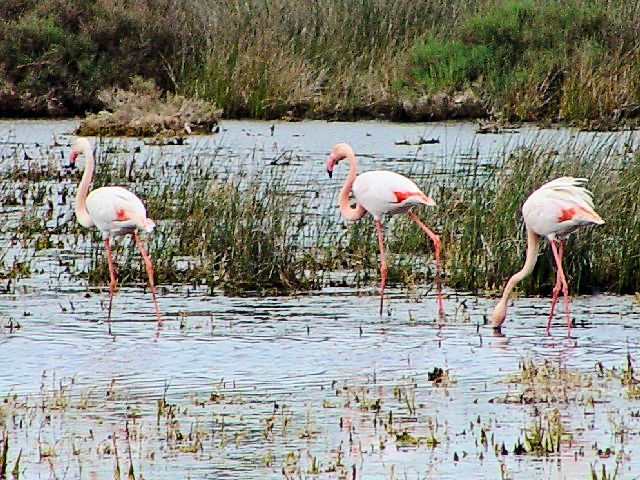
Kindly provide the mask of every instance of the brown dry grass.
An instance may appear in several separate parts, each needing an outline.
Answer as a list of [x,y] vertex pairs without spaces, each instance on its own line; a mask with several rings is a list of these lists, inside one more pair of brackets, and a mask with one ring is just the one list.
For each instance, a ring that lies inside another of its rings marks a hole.
[[124,136],[184,136],[192,133],[197,134],[210,133],[217,124],[221,111],[213,104],[199,100],[186,98],[179,95],[168,94],[164,97],[158,88],[151,82],[146,82],[139,78],[134,78],[132,89],[126,90],[116,88],[102,92],[99,99],[109,108],[96,114],[91,114],[82,120],[75,133],[79,135]]

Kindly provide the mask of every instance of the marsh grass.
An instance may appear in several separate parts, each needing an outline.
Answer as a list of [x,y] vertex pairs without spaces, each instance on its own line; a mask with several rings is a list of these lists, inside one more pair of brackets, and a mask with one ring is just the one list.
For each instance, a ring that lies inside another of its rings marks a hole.
[[[640,216],[637,211],[640,200],[640,155],[627,151],[619,155],[602,139],[600,144],[592,145],[589,150],[557,152],[553,149],[531,148],[502,159],[489,174],[479,174],[473,170],[459,176],[455,186],[443,189],[438,208],[448,213],[442,216],[443,243],[447,265],[447,283],[454,287],[472,291],[500,289],[509,276],[521,268],[526,248],[526,238],[520,209],[523,202],[531,192],[547,181],[565,175],[588,178],[587,187],[593,192],[595,208],[605,221],[604,225],[584,228],[567,238],[564,265],[572,293],[593,293],[599,291],[608,291],[618,293],[632,293],[640,289]],[[532,274],[519,285],[521,291],[529,293],[548,293],[553,285],[555,268],[547,242],[544,242],[537,264]]]
[[[233,294],[245,292],[272,293],[284,293],[308,289],[317,285],[314,273],[307,269],[300,233],[303,227],[302,218],[296,215],[293,206],[292,195],[281,180],[274,178],[267,180],[257,172],[249,173],[220,174],[216,169],[216,158],[210,159],[205,166],[192,156],[189,164],[177,166],[172,173],[170,185],[153,180],[149,164],[135,162],[115,164],[107,157],[98,160],[95,185],[108,184],[127,185],[132,178],[148,179],[143,192],[138,192],[145,199],[148,215],[156,221],[157,229],[147,238],[148,250],[154,262],[155,276],[158,283],[191,283],[195,285],[207,285],[211,291],[218,288]],[[116,249],[120,282],[133,280],[145,283],[146,275],[135,246],[130,239],[124,239]],[[88,277],[90,283],[102,283],[109,274],[101,239],[95,233],[92,237],[91,256]]]
[[227,117],[248,116],[260,118],[287,117],[327,117],[351,118],[363,115],[393,116],[398,108],[399,71],[413,40],[432,28],[440,15],[446,15],[458,6],[444,5],[440,2],[395,0],[391,2],[353,0],[294,2],[279,0],[267,3],[234,1],[225,3],[202,3],[197,6],[197,26],[212,25],[202,40],[200,62],[191,62],[193,79],[186,78],[181,87],[189,93],[211,98],[223,108]]
[[[97,167],[93,188],[105,185],[124,185],[144,199],[149,216],[157,222],[157,231],[145,239],[155,264],[158,283],[190,283],[233,293],[253,291],[285,293],[328,285],[373,286],[378,284],[379,255],[374,224],[368,216],[357,222],[343,221],[335,207],[338,184],[332,197],[310,182],[280,174],[281,165],[266,171],[255,158],[231,160],[221,157],[221,149],[203,154],[181,149],[176,160],[172,155],[139,155],[111,142],[97,147]],[[417,215],[441,237],[445,284],[457,289],[476,292],[495,292],[502,288],[508,277],[521,268],[527,243],[520,208],[527,196],[540,185],[559,176],[587,177],[597,210],[607,223],[578,230],[568,238],[564,263],[572,294],[600,292],[633,293],[640,290],[640,156],[634,149],[631,136],[621,152],[604,134],[585,147],[548,145],[536,140],[509,155],[491,154],[498,162],[487,166],[475,161],[453,165],[450,170],[433,172],[429,163],[414,162],[407,173],[436,201],[437,207],[416,209]],[[91,265],[71,268],[94,284],[104,284],[108,278],[103,242],[97,232],[80,227],[69,210],[81,171],[69,171],[59,160],[44,156],[45,160],[22,162],[17,157],[6,162],[0,173],[5,180],[0,193],[12,206],[6,241],[19,243],[29,253],[56,248],[84,249]],[[405,214],[385,219],[384,230],[389,265],[388,284],[411,287],[432,285],[435,272],[433,244]],[[555,269],[547,242],[543,242],[534,272],[518,286],[521,293],[549,294],[554,283]],[[146,274],[133,243],[126,239],[116,247],[120,282],[146,282]],[[29,275],[30,260],[4,258],[3,277]]]

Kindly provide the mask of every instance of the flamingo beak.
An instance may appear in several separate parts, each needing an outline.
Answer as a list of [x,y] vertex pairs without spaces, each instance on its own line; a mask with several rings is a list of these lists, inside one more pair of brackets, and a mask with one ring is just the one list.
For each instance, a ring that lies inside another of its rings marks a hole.
[[69,167],[71,168],[75,168],[76,159],[79,153],[74,150],[73,149],[70,153],[69,158]]
[[332,154],[327,158],[326,167],[326,168],[329,178],[332,178],[332,172],[334,167],[337,163],[338,159]]

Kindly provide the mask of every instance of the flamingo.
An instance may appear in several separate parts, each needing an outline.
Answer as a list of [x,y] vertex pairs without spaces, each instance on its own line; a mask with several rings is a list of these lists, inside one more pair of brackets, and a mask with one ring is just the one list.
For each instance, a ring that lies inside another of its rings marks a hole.
[[70,152],[70,165],[75,166],[77,155],[83,155],[86,163],[84,172],[76,193],[75,213],[80,224],[87,228],[96,227],[100,230],[105,244],[110,274],[108,320],[110,322],[113,297],[116,285],[115,271],[111,248],[111,239],[117,236],[132,234],[138,248],[144,260],[158,323],[162,322],[156,297],[156,291],[153,276],[153,266],[150,258],[140,240],[138,233],[138,228],[151,233],[155,226],[154,222],[146,216],[146,209],[140,198],[123,187],[111,186],[98,188],[88,193],[94,170],[94,159],[91,146],[87,138],[77,138]]
[[570,335],[571,323],[569,308],[568,286],[562,266],[565,237],[578,228],[593,224],[600,225],[605,221],[595,212],[591,192],[582,185],[588,181],[584,178],[560,177],[543,185],[531,194],[523,204],[522,211],[527,232],[527,251],[524,266],[508,280],[501,298],[492,313],[491,322],[494,329],[499,330],[506,317],[508,299],[515,286],[523,279],[531,273],[536,263],[539,244],[543,236],[547,238],[551,246],[557,269],[557,277],[547,324],[547,335],[549,332],[560,289],[563,291],[565,312],[567,319],[567,330]]
[[[428,236],[434,244],[436,265],[436,281],[438,292],[437,300],[440,316],[444,315],[440,278],[440,238],[423,223],[411,209],[417,205],[435,206],[435,202],[418,188],[416,184],[408,178],[395,172],[384,170],[370,171],[357,175],[357,161],[353,150],[347,143],[338,143],[332,149],[326,163],[326,168],[330,179],[334,168],[345,157],[349,163],[349,171],[339,197],[339,206],[343,217],[348,220],[357,220],[361,218],[368,212],[373,216],[376,227],[380,252],[380,314],[382,314],[387,268],[383,238],[382,221],[384,215],[391,215],[399,213],[406,213]],[[352,191],[356,201],[356,206],[351,206],[349,198]]]

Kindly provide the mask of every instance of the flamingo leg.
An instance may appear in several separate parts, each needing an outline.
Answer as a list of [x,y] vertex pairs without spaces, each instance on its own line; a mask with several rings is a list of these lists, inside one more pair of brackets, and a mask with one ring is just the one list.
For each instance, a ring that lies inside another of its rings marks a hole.
[[547,334],[549,334],[552,320],[559,293],[562,285],[560,276],[560,272],[557,268],[557,276],[556,283],[553,289],[552,301],[549,315],[547,325]]
[[161,323],[162,319],[159,309],[156,296],[156,292],[154,280],[154,274],[152,262],[140,240],[137,231],[134,231],[133,235],[138,248],[144,260],[148,276],[151,293],[158,322]]
[[107,321],[110,322],[111,316],[112,306],[112,302],[115,291],[116,283],[114,263],[112,255],[111,246],[109,236],[105,240],[105,245],[107,254],[108,264],[110,276],[109,291],[110,295],[109,298],[108,313],[108,317]]
[[376,220],[375,223],[378,237],[378,241],[380,250],[380,270],[381,274],[380,291],[380,316],[383,312],[383,306],[384,292],[386,280],[387,272],[387,267],[384,248],[383,239],[382,224],[381,220]]
[[429,237],[433,242],[435,251],[436,269],[436,278],[435,278],[437,290],[437,298],[439,313],[441,317],[445,314],[443,303],[441,279],[441,269],[440,252],[441,244],[440,237],[432,231],[419,219],[415,213],[410,210],[406,213]]
[[567,319],[567,332],[569,336],[571,327],[571,321],[569,309],[569,305],[568,286],[564,272],[562,266],[562,259],[564,247],[564,241],[559,239],[558,244],[558,248],[552,240],[551,244],[552,250],[556,263],[558,271],[558,276],[561,282],[564,300],[565,312]]
[[[569,304],[569,298],[568,285],[565,277],[563,271],[561,277],[563,288],[562,287],[563,292],[565,312],[567,319],[567,325],[568,333],[570,333],[572,322],[570,317]],[[564,240],[559,240],[559,254],[561,261],[563,257],[564,245]]]

